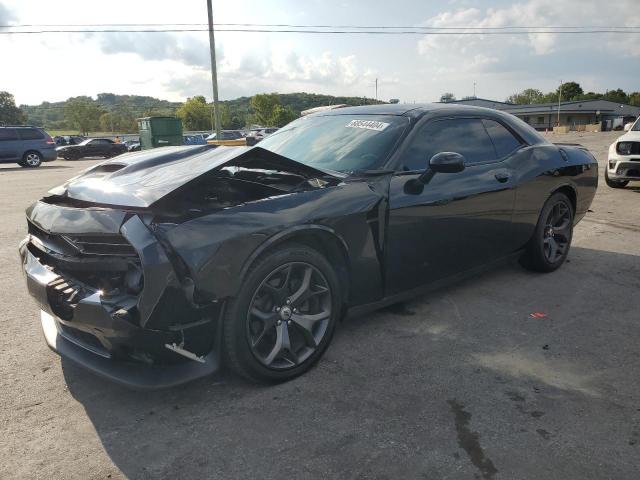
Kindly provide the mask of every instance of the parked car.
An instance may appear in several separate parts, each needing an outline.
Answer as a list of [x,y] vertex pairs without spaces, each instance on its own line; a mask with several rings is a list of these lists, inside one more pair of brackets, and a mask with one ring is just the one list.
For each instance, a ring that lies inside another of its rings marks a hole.
[[86,157],[99,157],[110,158],[118,155],[127,152],[127,146],[122,143],[115,143],[113,140],[101,138],[94,138],[85,140],[77,145],[70,145],[57,148],[57,155],[67,160],[74,160]]
[[207,143],[205,139],[200,135],[183,135],[183,144],[186,145],[203,145]]
[[40,166],[42,162],[52,161],[56,159],[55,143],[51,136],[41,128],[32,126],[0,126],[0,163],[16,163],[23,167],[30,168],[36,168]]
[[623,188],[627,186],[630,181],[640,181],[640,119],[631,124],[624,125],[626,133],[618,138],[609,148],[608,159],[607,165],[605,169],[605,181],[608,186],[612,188]]
[[128,152],[139,151],[141,150],[141,145],[139,141],[133,140],[129,140],[131,141],[125,141],[124,144],[126,145],[127,149]]
[[247,145],[245,138],[239,130],[223,130],[221,133],[221,138],[217,139],[216,131],[206,138],[207,143],[210,144],[222,146],[243,146]]
[[85,140],[85,138],[80,136],[55,136],[54,140],[57,146],[74,145],[76,145],[80,143]]
[[[235,140],[244,138],[241,132],[237,130],[221,130],[221,136],[220,140]],[[214,132],[205,138],[207,141],[212,140],[218,140],[216,132]]]
[[197,146],[170,147],[133,154],[97,165],[51,191],[27,210],[28,235],[19,247],[30,293],[37,299],[47,344],[61,355],[97,373],[130,386],[155,387],[175,385],[218,371],[222,362],[239,374],[255,381],[284,381],[306,372],[327,350],[338,320],[407,299],[425,290],[475,274],[502,260],[517,257],[530,269],[548,273],[560,267],[568,255],[574,225],[588,212],[598,184],[598,161],[583,147],[554,145],[518,118],[496,110],[446,104],[411,106],[385,104],[328,111],[298,119],[252,148]]

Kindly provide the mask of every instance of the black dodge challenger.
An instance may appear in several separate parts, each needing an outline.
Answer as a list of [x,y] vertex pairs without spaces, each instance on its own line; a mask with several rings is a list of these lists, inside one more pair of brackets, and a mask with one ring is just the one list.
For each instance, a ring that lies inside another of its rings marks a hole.
[[68,160],[75,160],[87,157],[98,157],[111,158],[127,152],[127,145],[120,143],[116,143],[110,139],[100,138],[95,138],[91,139],[87,139],[78,144],[74,145],[61,146],[56,149],[58,156]]
[[339,319],[407,299],[423,291],[478,272],[506,258],[520,255],[523,266],[547,273],[561,266],[569,251],[573,227],[586,213],[597,189],[597,161],[581,146],[551,144],[526,124],[512,116],[494,110],[441,104],[420,106],[384,105],[347,108],[305,117],[295,121],[252,148],[204,146],[170,147],[124,155],[86,170],[27,209],[28,234],[19,248],[29,291],[41,307],[41,322],[47,344],[61,355],[105,377],[138,388],[168,387],[213,373],[223,363],[242,376],[258,381],[282,381],[307,371],[327,349]]

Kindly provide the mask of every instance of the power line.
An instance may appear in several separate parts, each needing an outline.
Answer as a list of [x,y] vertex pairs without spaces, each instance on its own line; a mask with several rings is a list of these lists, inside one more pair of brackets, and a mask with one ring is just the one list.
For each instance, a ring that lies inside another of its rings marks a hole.
[[[232,27],[280,28],[291,28],[308,29],[312,28],[333,29],[374,29],[381,30],[386,29],[433,30],[487,30],[530,29],[545,29],[549,30],[560,29],[564,30],[587,29],[595,29],[599,30],[604,29],[619,29],[623,30],[634,29],[639,29],[640,26],[622,26],[600,25],[572,26],[549,26],[545,25],[527,26],[518,25],[510,26],[477,27],[467,26],[447,27],[419,26],[359,25],[322,25],[278,24],[238,23],[216,23],[217,26]],[[58,28],[69,27],[153,27],[176,26],[207,26],[207,23],[98,23],[94,24],[11,24],[0,25],[0,28],[45,28],[54,27]]]
[[[478,36],[487,35],[540,35],[549,34],[572,35],[597,34],[640,34],[640,28],[623,30],[609,29],[573,30],[549,30],[485,31],[453,31],[385,30],[305,30],[279,29],[253,29],[231,28],[217,28],[216,32],[257,33],[282,33],[315,34],[327,34],[338,35],[342,34],[353,35],[409,35],[432,36],[449,36],[474,35]],[[0,35],[60,34],[87,33],[174,33],[207,32],[205,28],[175,29],[93,29],[73,30],[59,29],[55,30],[1,31]]]

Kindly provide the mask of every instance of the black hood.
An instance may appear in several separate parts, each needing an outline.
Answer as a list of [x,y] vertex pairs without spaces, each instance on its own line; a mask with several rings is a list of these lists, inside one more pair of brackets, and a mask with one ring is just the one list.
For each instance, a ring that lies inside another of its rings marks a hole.
[[339,178],[343,175],[336,172],[328,172],[313,168],[258,147],[228,147],[205,145],[199,146],[165,147],[152,150],[126,154],[100,164],[86,170],[62,185],[51,190],[49,195],[98,204],[146,208],[183,186],[211,172],[219,172],[221,177],[230,176],[243,179],[237,174],[238,170],[254,172],[248,175],[243,180],[265,184],[261,180],[270,178],[268,171],[275,171],[298,179],[298,183],[316,178],[331,177]]

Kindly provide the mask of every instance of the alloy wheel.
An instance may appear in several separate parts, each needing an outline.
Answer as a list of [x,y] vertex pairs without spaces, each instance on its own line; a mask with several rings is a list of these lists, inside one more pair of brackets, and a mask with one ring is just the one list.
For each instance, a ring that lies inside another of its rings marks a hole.
[[266,367],[279,370],[292,368],[303,363],[316,351],[326,334],[332,312],[332,299],[328,282],[319,269],[310,264],[302,262],[290,262],[278,267],[265,278],[254,293],[247,316],[247,338],[253,355]]
[[555,263],[563,257],[567,251],[570,243],[572,222],[571,208],[564,202],[560,201],[553,206],[548,215],[545,224],[543,236],[543,249],[546,260],[550,263]]
[[25,163],[31,167],[35,167],[39,165],[41,163],[40,156],[36,153],[31,153],[27,154],[25,159]]

